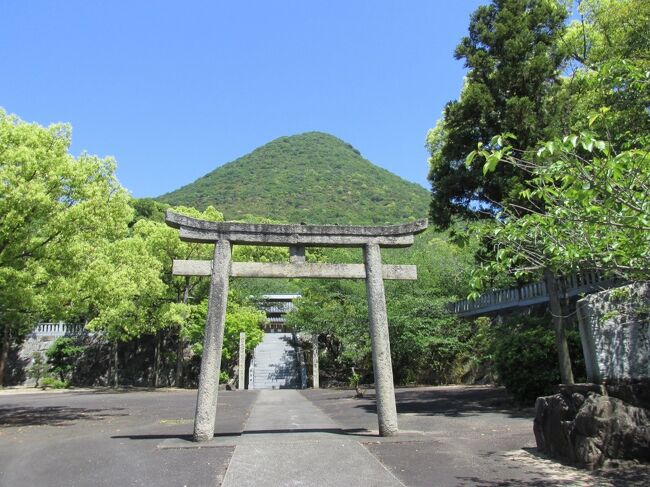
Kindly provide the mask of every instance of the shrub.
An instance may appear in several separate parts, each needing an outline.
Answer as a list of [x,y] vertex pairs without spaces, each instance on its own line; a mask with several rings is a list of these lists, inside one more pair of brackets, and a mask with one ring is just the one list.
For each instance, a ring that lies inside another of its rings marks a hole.
[[41,387],[44,389],[48,388],[57,389],[61,389],[70,387],[69,382],[57,379],[53,377],[49,376],[45,377],[41,380]]
[[[509,334],[500,336],[495,346],[494,361],[499,380],[516,399],[522,402],[533,403],[537,397],[553,394],[561,379],[558,364],[558,357],[555,344],[555,331],[544,327],[537,326],[527,329],[516,329]],[[566,334],[574,372],[578,382],[584,375],[584,364],[579,335],[576,331],[567,330]]]
[[49,366],[45,362],[41,353],[35,352],[34,351],[32,363],[27,372],[27,376],[31,378],[35,379],[35,387],[39,387],[39,382],[42,378],[46,377],[49,371]]
[[65,381],[67,377],[74,370],[76,362],[84,352],[85,347],[78,345],[76,340],[70,337],[60,337],[50,346],[46,352],[47,361],[51,367],[51,371],[58,374],[61,382]]

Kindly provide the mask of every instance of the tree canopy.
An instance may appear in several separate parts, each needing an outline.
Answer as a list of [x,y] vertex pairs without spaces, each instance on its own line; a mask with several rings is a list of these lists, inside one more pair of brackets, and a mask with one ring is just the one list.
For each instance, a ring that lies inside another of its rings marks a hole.
[[493,209],[505,200],[516,200],[526,174],[511,166],[501,166],[491,174],[484,174],[473,167],[467,167],[462,163],[478,141],[490,140],[495,135],[506,132],[515,134],[524,149],[529,147],[549,133],[553,118],[553,106],[551,98],[557,86],[564,57],[558,41],[563,37],[568,11],[562,2],[550,0],[494,0],[488,5],[480,6],[471,16],[468,36],[462,39],[455,51],[456,59],[463,59],[468,71],[459,99],[446,104],[442,118],[434,129],[429,132],[426,143],[431,155],[429,161],[429,179],[432,184],[431,220],[441,227],[448,227],[454,215],[468,216],[494,213]]
[[115,162],[109,158],[103,159],[86,154],[76,157],[69,154],[71,128],[65,124],[55,124],[47,128],[24,122],[17,117],[0,111],[0,246],[0,323],[3,339],[0,361],[0,377],[3,371],[10,342],[22,337],[40,317],[62,317],[71,310],[71,282],[77,278],[78,264],[86,252],[125,235],[132,211],[128,204],[128,197],[114,176]]
[[[473,171],[480,171],[489,176],[506,165],[528,175],[518,196],[527,204],[519,205],[513,201],[504,202],[494,228],[486,234],[496,252],[479,273],[477,282],[495,275],[496,271],[520,273],[548,267],[559,273],[580,269],[597,269],[630,279],[649,276],[648,243],[650,214],[647,200],[650,171],[648,148],[650,144],[650,40],[646,27],[650,21],[650,3],[646,0],[590,0],[579,3],[580,19],[572,22],[561,42],[572,62],[572,71],[563,78],[557,97],[566,109],[561,121],[562,132],[558,135],[540,140],[531,151],[514,133],[483,141],[467,160]],[[471,160],[478,154],[483,164]]]

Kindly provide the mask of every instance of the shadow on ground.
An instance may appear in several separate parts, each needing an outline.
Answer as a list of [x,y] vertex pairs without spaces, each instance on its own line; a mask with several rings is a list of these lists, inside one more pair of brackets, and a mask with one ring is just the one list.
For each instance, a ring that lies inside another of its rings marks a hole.
[[576,486],[575,481],[571,480],[564,481],[555,479],[546,479],[541,477],[525,480],[517,479],[486,480],[479,477],[459,477],[459,482],[458,486],[477,486],[486,487],[546,487],[569,486]]
[[[451,417],[471,416],[486,413],[499,413],[515,418],[534,418],[534,408],[520,408],[506,392],[503,388],[479,388],[467,389],[445,388],[440,387],[427,390],[396,390],[397,412],[401,414],[440,415]],[[368,392],[359,401],[357,407],[376,414],[375,394]]]
[[[477,476],[457,477],[460,482],[458,486],[471,485],[478,485],[488,487],[513,487],[517,486],[528,487],[539,487],[600,485],[610,487],[645,487],[650,484],[650,465],[646,464],[630,462],[623,462],[619,468],[614,467],[602,468],[593,470],[587,469],[554,459],[534,448],[522,448],[522,452],[526,453],[528,457],[520,457],[518,464],[520,468],[525,468],[531,478],[523,480],[519,478],[505,478],[490,480],[486,480]],[[529,461],[542,461],[542,467],[548,473],[544,476],[530,468]],[[486,452],[479,456],[485,457],[502,454],[502,452]],[[568,478],[559,478],[552,474],[552,469],[562,473]]]
[[[235,432],[215,433],[213,437],[218,438],[237,437],[253,435],[278,434],[295,434],[318,433],[323,433],[335,435],[368,437],[373,433],[363,428],[346,429],[340,428],[304,428],[302,429],[279,429],[257,430],[248,430],[244,432]],[[146,435],[129,435],[111,436],[112,439],[149,440],[179,439],[186,440],[192,440],[192,435],[174,434],[150,434]]]
[[35,407],[15,406],[13,407],[0,407],[0,427],[12,427],[45,425],[54,426],[63,426],[72,422],[81,420],[90,421],[100,421],[111,417],[124,416],[128,416],[128,413],[120,413],[124,408],[94,409],[54,406],[48,407]]

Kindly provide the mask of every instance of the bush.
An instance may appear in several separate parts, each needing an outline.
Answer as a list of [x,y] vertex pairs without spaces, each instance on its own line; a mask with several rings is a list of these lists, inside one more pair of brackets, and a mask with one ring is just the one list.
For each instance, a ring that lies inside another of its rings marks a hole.
[[[555,331],[544,327],[537,326],[527,329],[516,329],[508,334],[500,336],[495,345],[494,361],[499,380],[514,397],[521,402],[532,403],[538,397],[553,394],[561,379],[558,364],[558,357],[555,344]],[[574,373],[578,382],[584,375],[584,362],[578,332],[567,330],[566,334]]]
[[46,377],[49,371],[49,366],[45,362],[41,353],[35,352],[34,351],[33,356],[32,364],[27,371],[27,376],[31,378],[35,379],[35,387],[38,387],[40,382],[42,378]]
[[57,389],[62,389],[70,387],[69,382],[60,380],[50,376],[42,378],[41,383],[41,387],[44,389],[48,388]]
[[51,371],[58,374],[61,382],[66,381],[68,375],[74,371],[76,362],[80,358],[86,348],[79,345],[75,339],[70,337],[60,337],[50,346],[46,352],[47,361],[51,367]]

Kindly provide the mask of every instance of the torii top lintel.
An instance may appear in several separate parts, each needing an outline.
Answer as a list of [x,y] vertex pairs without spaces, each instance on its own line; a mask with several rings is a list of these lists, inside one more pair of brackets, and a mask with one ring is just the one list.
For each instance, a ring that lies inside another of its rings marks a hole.
[[412,245],[415,234],[423,232],[427,227],[427,219],[398,225],[378,226],[330,225],[274,224],[262,224],[230,222],[217,222],[198,219],[178,214],[168,210],[166,214],[166,222],[169,226],[180,229],[180,238],[185,241],[206,243],[227,240],[234,244],[277,246],[351,247],[361,247],[372,242],[383,247],[406,247]]

